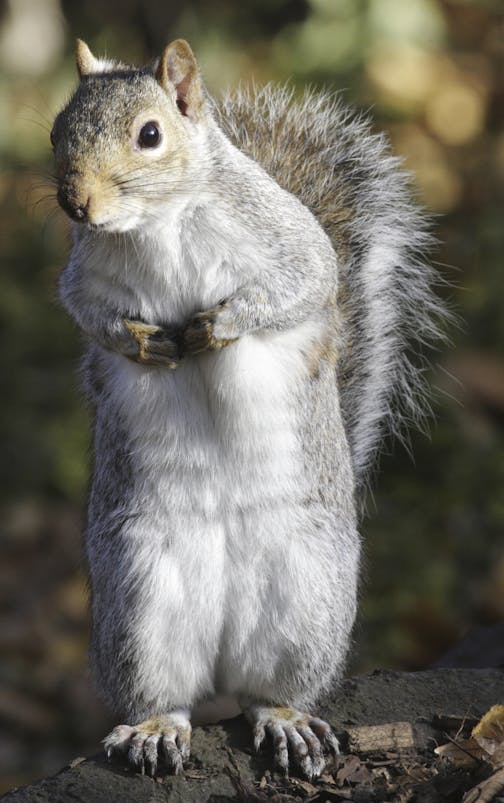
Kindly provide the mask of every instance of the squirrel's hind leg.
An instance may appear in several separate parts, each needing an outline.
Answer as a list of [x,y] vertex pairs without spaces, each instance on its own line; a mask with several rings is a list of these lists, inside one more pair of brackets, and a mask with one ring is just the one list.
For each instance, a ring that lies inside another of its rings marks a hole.
[[154,776],[161,758],[167,770],[172,774],[180,774],[190,754],[191,727],[189,709],[178,709],[132,726],[128,725],[117,725],[104,740],[104,748],[108,758],[123,757],[136,771]]
[[285,775],[289,774],[290,765],[296,764],[303,776],[309,780],[320,777],[325,767],[324,749],[334,755],[339,754],[339,743],[329,724],[323,720],[289,707],[279,707],[254,704],[247,707],[244,712],[253,729],[255,750],[259,750],[268,735],[272,740],[275,764]]

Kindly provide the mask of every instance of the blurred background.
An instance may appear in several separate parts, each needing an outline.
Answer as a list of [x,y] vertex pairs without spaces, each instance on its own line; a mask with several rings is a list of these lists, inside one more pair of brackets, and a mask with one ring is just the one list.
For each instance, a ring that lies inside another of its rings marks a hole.
[[291,79],[295,86],[324,85],[341,90],[347,102],[371,111],[378,129],[385,129],[415,180],[420,200],[432,214],[440,244],[434,259],[452,288],[440,290],[461,316],[462,326],[451,331],[452,345],[434,356],[431,381],[436,393],[429,436],[412,434],[413,459],[397,444],[387,448],[362,530],[367,544],[361,608],[350,672],[363,672],[378,667],[418,669],[428,666],[472,627],[504,619],[504,296],[503,268],[504,125],[504,6],[501,0],[316,0],[148,0],[3,0],[0,4],[0,275],[2,475],[0,485],[0,760],[3,790],[55,771],[77,755],[95,751],[111,720],[97,699],[87,672],[88,617],[80,538],[89,466],[89,420],[77,392],[79,336],[57,302],[56,283],[69,248],[68,223],[56,206],[46,179],[52,168],[48,135],[53,117],[76,85],[72,46],[76,35],[86,39],[96,53],[134,62],[153,57],[171,39],[181,35],[192,42],[211,92],[253,79],[258,83]]

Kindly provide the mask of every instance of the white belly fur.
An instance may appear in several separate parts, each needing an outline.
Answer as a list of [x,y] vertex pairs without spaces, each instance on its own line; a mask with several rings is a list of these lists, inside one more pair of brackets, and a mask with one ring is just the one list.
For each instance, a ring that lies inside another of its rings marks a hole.
[[[308,371],[306,355],[322,334],[318,322],[309,322],[287,332],[246,336],[222,351],[185,360],[175,371],[140,367],[116,355],[108,355],[108,389],[126,427],[135,478],[135,495],[144,511],[136,531],[133,526],[125,537],[139,540],[138,570],[146,587],[146,603],[156,614],[139,636],[150,659],[143,679],[148,695],[161,697],[169,676],[171,699],[211,696],[217,685],[223,692],[248,691],[247,673],[254,672],[258,649],[262,660],[273,665],[281,648],[281,629],[287,601],[281,595],[267,596],[264,584],[274,573],[299,575],[306,567],[307,545],[302,541],[285,556],[286,534],[292,545],[292,532],[303,529],[302,502],[306,488],[294,397]],[[258,631],[274,633],[270,654],[256,642]],[[223,653],[229,654],[229,664],[243,667],[238,673],[233,666],[230,678],[219,661]],[[294,604],[291,616],[303,616]],[[286,622],[289,640],[293,636],[291,625]]]

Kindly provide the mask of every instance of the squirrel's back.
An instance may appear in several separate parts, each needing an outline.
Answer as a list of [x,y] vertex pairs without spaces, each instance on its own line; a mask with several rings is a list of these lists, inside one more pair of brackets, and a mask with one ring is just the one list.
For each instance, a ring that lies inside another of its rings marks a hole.
[[420,424],[427,405],[421,349],[442,337],[441,319],[446,315],[444,305],[431,291],[436,274],[422,259],[432,243],[424,214],[413,201],[408,175],[400,171],[400,160],[390,155],[388,143],[383,134],[373,134],[369,120],[348,110],[333,93],[307,90],[299,99],[292,88],[269,86],[228,93],[216,109],[217,121],[235,145],[260,164],[284,188],[297,196],[314,214],[329,235],[339,258],[339,303],[343,349],[338,366],[341,403],[358,487],[365,484],[379,446],[386,432],[403,437],[409,423]]

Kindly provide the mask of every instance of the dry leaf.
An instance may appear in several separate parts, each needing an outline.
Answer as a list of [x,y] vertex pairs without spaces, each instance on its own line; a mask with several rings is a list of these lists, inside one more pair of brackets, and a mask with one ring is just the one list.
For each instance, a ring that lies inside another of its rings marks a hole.
[[290,781],[291,785],[301,789],[308,794],[313,795],[318,792],[318,788],[310,782],[297,778],[291,778]]
[[374,779],[377,780],[381,780],[389,784],[391,783],[392,779],[391,773],[389,771],[386,766],[380,765],[376,765],[373,761],[373,766],[371,771]]
[[481,737],[495,740],[500,742],[504,741],[504,705],[494,705],[489,710],[481,719],[477,725],[472,729],[472,736],[476,738]]
[[[502,766],[504,758],[502,748],[504,741],[504,705],[494,705],[482,718],[478,724],[472,729],[472,736],[488,755],[489,758],[495,766]],[[497,760],[494,758],[497,754]]]
[[474,738],[455,740],[443,745],[439,746],[434,750],[435,754],[459,766],[472,766],[476,761],[485,760],[488,756],[485,751]]
[[499,745],[491,755],[489,760],[496,769],[504,767],[504,742]]
[[480,720],[476,726],[472,729],[472,736],[491,757],[496,751],[504,741],[504,705],[494,705]]
[[361,764],[360,759],[354,755],[349,755],[344,758],[342,763],[338,769],[335,778],[338,785],[342,787],[345,782],[351,782],[352,775],[360,768]]
[[421,783],[429,780],[432,774],[428,769],[424,766],[417,765],[410,768],[407,772],[406,778],[415,783]]
[[343,761],[336,774],[336,782],[341,788],[345,783],[352,784],[363,784],[372,783],[373,779],[373,774],[364,763],[362,763],[358,757],[354,755],[348,755]]
[[367,784],[372,783],[373,779],[373,775],[372,773],[365,764],[361,764],[354,772],[349,779],[350,783],[357,784]]

